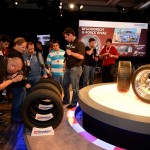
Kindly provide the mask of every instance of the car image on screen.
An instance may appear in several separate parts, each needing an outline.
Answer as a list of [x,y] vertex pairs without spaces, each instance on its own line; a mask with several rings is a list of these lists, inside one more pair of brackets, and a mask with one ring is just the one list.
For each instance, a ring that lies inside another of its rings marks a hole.
[[116,29],[115,32],[115,37],[117,37],[117,41],[116,39],[115,42],[126,43],[138,43],[139,39],[139,35],[137,34],[136,29]]

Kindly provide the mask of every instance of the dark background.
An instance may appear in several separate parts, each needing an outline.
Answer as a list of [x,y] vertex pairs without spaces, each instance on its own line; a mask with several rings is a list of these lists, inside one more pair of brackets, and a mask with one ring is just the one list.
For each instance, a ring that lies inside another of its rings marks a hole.
[[[65,49],[66,42],[62,34],[63,30],[67,27],[71,27],[75,30],[76,34],[77,37],[78,35],[78,26],[79,20],[87,20],[108,21],[129,22],[134,22],[149,23],[148,27],[149,29],[150,25],[149,21],[150,19],[150,10],[148,9],[143,12],[136,12],[132,11],[127,13],[120,13],[118,10],[118,13],[100,12],[71,11],[63,10],[62,11],[63,16],[61,17],[57,10],[41,9],[40,10],[26,9],[5,8],[5,9],[1,8],[0,11],[1,17],[0,34],[8,34],[13,38],[18,37],[16,36],[21,36],[25,37],[27,41],[31,41],[36,42],[37,40],[37,34],[50,34],[51,38],[60,40],[61,49]],[[148,28],[147,46],[146,56],[143,58],[137,58],[139,57],[133,58],[123,58],[119,58],[120,61],[120,59],[131,60],[136,63],[148,63],[150,62],[149,57],[150,59],[150,33]]]

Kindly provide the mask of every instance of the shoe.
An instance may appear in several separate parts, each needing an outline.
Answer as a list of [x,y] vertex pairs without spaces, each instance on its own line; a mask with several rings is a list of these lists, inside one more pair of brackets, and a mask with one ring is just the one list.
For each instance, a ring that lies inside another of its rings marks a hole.
[[0,118],[0,122],[1,124],[4,120]]
[[3,117],[7,114],[5,112],[0,112],[0,117]]
[[62,101],[63,105],[70,104],[64,101]]
[[70,104],[70,105],[67,106],[68,109],[75,108],[77,106],[74,106]]

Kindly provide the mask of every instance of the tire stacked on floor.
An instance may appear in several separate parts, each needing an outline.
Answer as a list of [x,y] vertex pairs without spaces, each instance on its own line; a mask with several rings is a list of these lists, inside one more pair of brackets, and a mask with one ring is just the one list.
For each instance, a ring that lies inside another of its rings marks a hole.
[[40,128],[44,128],[52,126],[54,130],[61,122],[63,117],[63,115],[64,113],[62,101],[62,95],[63,91],[61,86],[59,83],[52,79],[48,78],[49,79],[40,79],[34,87],[33,87],[28,95],[24,101],[21,112],[23,122],[28,129],[31,130],[35,127]]

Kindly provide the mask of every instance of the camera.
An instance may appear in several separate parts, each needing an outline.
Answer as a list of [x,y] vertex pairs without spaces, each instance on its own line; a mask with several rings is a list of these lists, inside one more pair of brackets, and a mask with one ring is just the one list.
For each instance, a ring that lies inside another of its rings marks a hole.
[[23,75],[23,80],[26,81],[27,81],[27,77],[24,76],[23,74],[24,74],[22,70],[21,69],[18,73],[18,75]]

